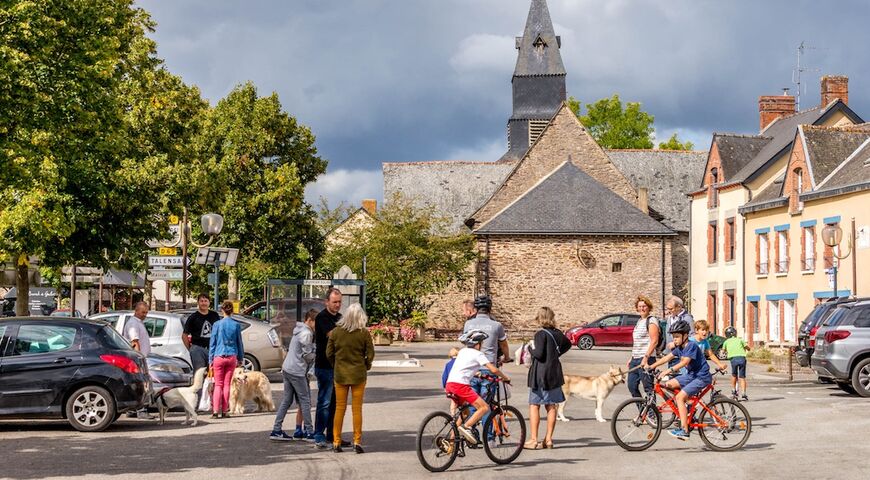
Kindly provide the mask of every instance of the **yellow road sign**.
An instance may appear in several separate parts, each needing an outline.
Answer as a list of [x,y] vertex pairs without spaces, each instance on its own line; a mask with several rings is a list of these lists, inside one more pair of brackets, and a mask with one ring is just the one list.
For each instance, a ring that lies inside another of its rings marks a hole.
[[175,225],[179,224],[179,217],[175,215],[170,215],[169,218],[169,224],[171,225]]
[[178,249],[174,247],[159,247],[158,250],[159,255],[169,255],[173,256],[178,254]]

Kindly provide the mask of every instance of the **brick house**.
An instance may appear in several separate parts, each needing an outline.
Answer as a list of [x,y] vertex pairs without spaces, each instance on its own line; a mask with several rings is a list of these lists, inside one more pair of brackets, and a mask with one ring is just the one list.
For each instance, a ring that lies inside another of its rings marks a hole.
[[529,324],[539,306],[552,306],[562,327],[616,312],[632,311],[635,297],[641,294],[652,297],[659,313],[666,296],[688,285],[688,204],[686,196],[702,173],[706,152],[684,152],[629,150],[605,151],[593,139],[566,104],[565,72],[560,53],[561,40],[555,34],[545,0],[533,0],[523,35],[517,39],[518,60],[512,81],[513,112],[508,122],[508,152],[495,162],[424,162],[383,164],[385,199],[399,193],[449,219],[455,231],[471,231],[476,237],[481,260],[469,268],[475,280],[462,288],[452,287],[438,296],[428,314],[431,327],[459,328],[458,305],[461,300],[486,291],[494,297],[494,316],[505,323],[513,334],[536,327]]

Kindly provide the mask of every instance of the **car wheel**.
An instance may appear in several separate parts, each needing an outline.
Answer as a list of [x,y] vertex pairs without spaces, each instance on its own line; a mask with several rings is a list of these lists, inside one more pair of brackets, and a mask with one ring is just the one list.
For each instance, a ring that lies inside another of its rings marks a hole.
[[260,371],[260,365],[257,359],[251,355],[246,354],[243,359],[242,366],[245,371]]
[[110,393],[103,388],[96,386],[86,386],[77,390],[68,398],[65,408],[66,417],[71,426],[79,431],[88,432],[104,431],[116,418],[115,402]]
[[870,397],[870,357],[859,362],[854,368],[852,374],[852,380],[851,385],[857,394],[863,397]]
[[836,382],[836,385],[843,391],[849,394],[853,395],[857,393],[850,383],[840,382]]
[[591,349],[594,345],[594,340],[592,336],[588,335],[584,335],[579,338],[577,344],[578,348],[582,350],[587,350]]

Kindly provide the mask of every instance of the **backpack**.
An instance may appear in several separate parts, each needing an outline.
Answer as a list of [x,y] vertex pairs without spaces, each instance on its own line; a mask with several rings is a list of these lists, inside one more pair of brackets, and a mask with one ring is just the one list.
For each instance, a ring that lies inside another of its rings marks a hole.
[[666,349],[666,342],[668,326],[668,321],[665,319],[658,319],[658,325],[660,330],[659,337],[656,350],[659,355]]

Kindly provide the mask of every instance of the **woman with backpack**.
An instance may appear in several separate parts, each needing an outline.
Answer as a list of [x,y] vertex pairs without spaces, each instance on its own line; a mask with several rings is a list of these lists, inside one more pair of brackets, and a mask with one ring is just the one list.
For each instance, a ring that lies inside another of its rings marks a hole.
[[632,397],[641,397],[639,386],[642,380],[644,387],[644,391],[648,394],[652,391],[653,385],[652,376],[641,370],[656,362],[656,353],[661,338],[661,328],[658,319],[651,314],[653,307],[652,301],[648,297],[638,296],[635,303],[636,310],[641,315],[633,331],[633,343],[631,357],[628,363],[629,374],[626,382]]
[[[557,404],[566,401],[561,388],[564,383],[564,378],[561,364],[559,357],[571,349],[572,345],[562,332],[556,328],[554,311],[548,307],[540,307],[535,321],[543,328],[534,335],[534,347],[530,351],[532,357],[528,375],[530,414],[530,439],[523,445],[527,449],[553,448],[553,435],[557,418]],[[547,413],[547,428],[543,443],[538,441],[538,431],[540,420],[540,409],[543,404]]]

